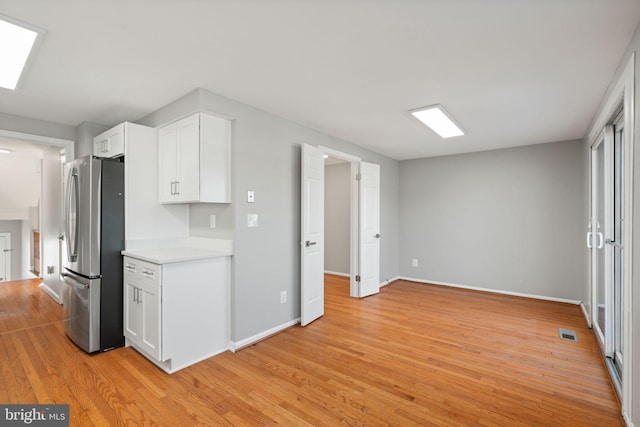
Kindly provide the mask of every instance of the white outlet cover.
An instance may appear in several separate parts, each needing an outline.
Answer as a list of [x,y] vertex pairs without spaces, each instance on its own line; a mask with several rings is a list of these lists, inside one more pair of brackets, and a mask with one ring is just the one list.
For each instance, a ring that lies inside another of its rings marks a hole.
[[214,229],[215,227],[216,229],[216,216],[215,214],[211,214],[210,217],[210,228]]
[[248,214],[247,219],[247,226],[250,227],[258,227],[258,214]]

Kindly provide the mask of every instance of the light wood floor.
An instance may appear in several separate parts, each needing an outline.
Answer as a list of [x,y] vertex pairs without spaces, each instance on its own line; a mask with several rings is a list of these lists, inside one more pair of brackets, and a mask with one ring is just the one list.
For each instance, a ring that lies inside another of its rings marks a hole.
[[[140,425],[176,426],[261,425],[325,425],[462,426],[479,425],[526,426],[621,426],[619,407],[594,340],[576,306],[399,281],[382,289],[380,294],[361,300],[349,299],[347,279],[327,275],[325,316],[305,328],[297,326],[234,354],[225,353],[168,376],[131,349],[122,348],[91,356],[84,354],[63,335],[62,310],[31,281],[0,284],[0,403],[70,403],[71,425],[85,426]],[[558,327],[577,330],[578,343],[558,339]]]

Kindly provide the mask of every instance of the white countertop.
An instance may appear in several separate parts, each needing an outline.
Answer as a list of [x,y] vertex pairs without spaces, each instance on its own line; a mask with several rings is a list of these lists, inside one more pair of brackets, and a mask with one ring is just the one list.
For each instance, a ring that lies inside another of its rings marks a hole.
[[230,256],[234,253],[230,250],[210,249],[195,247],[190,247],[172,247],[145,249],[132,249],[121,251],[122,255],[157,264],[164,264],[199,260],[219,257]]

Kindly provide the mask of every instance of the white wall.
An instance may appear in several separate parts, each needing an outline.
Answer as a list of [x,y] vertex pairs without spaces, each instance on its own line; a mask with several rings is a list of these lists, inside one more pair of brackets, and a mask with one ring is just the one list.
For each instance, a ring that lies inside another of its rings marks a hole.
[[[584,184],[581,140],[459,155],[402,161],[400,171],[401,234],[400,269],[404,277],[517,293],[572,300],[584,300],[585,262],[583,255]],[[418,259],[418,267],[412,267],[412,259]]]
[[[41,275],[44,280],[45,288],[51,296],[60,301],[60,293],[61,283],[59,277],[59,267],[60,253],[58,236],[61,234],[62,220],[61,168],[60,155],[60,148],[51,147],[43,153],[42,168],[42,198],[41,205],[40,232],[42,248],[42,268]],[[53,273],[47,273],[47,266],[54,266]]]
[[341,163],[341,164],[325,166],[325,251],[325,271],[346,274],[350,274],[350,227],[351,189],[350,163]]
[[17,220],[28,219],[28,207],[37,204],[40,197],[41,176],[40,173],[40,159],[33,157],[19,157],[14,154],[10,155],[0,155],[0,182],[3,183],[0,187],[0,220]]

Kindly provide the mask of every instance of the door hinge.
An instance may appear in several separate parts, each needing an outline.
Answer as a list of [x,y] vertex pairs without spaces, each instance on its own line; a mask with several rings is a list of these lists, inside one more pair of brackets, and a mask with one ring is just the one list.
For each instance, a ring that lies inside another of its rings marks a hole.
[[356,181],[361,181],[361,174],[359,173],[357,174],[356,175]]
[[355,277],[356,282],[360,282],[361,281],[361,277],[360,275],[356,275],[356,279]]

